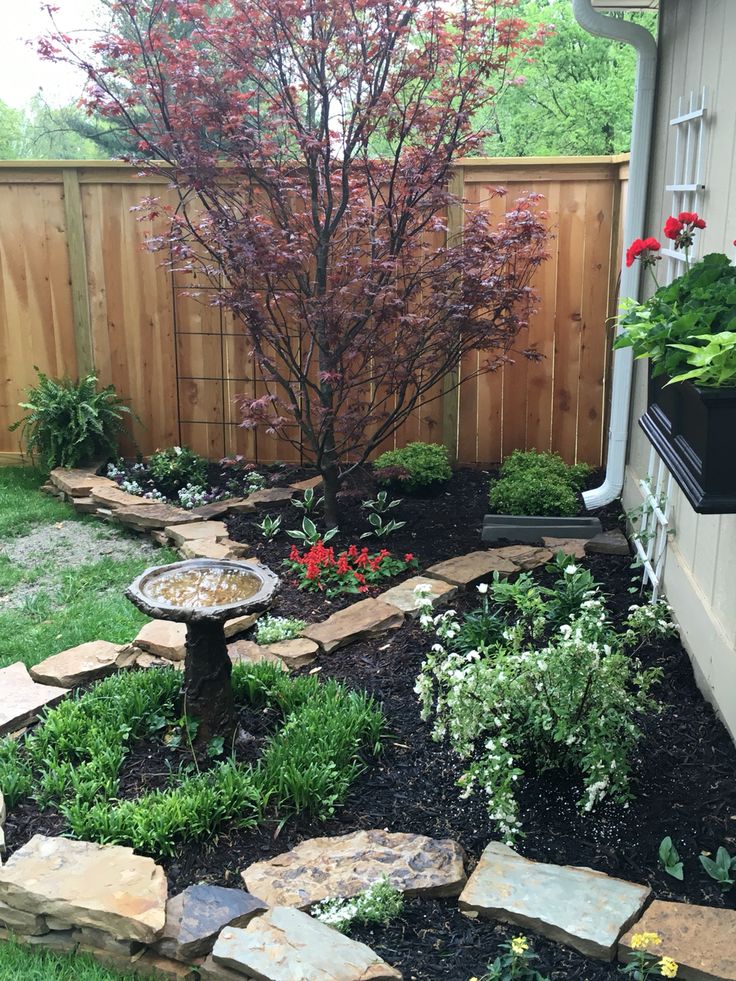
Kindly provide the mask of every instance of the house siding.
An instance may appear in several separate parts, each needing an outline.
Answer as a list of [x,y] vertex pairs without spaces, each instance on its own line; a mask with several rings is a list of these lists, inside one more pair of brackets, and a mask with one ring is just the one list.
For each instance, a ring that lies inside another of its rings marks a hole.
[[[674,173],[674,134],[668,120],[677,115],[679,98],[707,86],[707,116],[704,199],[700,210],[709,222],[700,242],[700,255],[719,250],[733,256],[736,233],[736,178],[733,171],[736,148],[736,55],[736,3],[731,0],[662,0],[660,10],[658,83],[647,224],[640,234],[658,234],[671,208],[672,194],[664,189]],[[672,605],[702,689],[713,702],[736,739],[736,515],[697,515],[678,489],[672,500],[672,534],[665,566],[664,590]],[[636,364],[631,432],[624,504],[628,509],[642,503],[637,481],[646,474],[650,446],[636,422],[646,408],[647,370],[645,363]]]

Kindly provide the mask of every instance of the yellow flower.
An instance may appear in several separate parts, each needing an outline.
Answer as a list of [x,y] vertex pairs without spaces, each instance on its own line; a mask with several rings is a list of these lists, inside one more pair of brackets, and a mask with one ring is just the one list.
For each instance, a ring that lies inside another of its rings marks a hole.
[[632,935],[631,944],[632,949],[637,950],[644,950],[652,946],[659,946],[662,942],[662,938],[656,933],[650,931]]
[[667,956],[663,956],[658,963],[661,976],[668,978],[675,978],[678,971],[678,965],[673,959]]
[[529,944],[525,937],[519,936],[512,939],[511,944],[511,952],[517,956],[523,955],[528,950]]

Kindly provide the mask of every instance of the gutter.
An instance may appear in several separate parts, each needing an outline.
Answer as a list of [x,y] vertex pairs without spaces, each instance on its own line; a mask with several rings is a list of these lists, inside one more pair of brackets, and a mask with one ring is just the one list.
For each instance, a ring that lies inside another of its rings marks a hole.
[[[637,51],[637,65],[632,126],[631,159],[623,233],[624,242],[628,243],[642,235],[645,224],[657,62],[657,45],[651,33],[640,25],[602,15],[593,9],[590,0],[573,0],[573,13],[578,24],[589,33],[631,44]],[[587,510],[603,507],[621,496],[624,482],[633,376],[633,354],[630,347],[613,351],[613,375],[611,391],[611,404],[605,478],[603,484],[582,494]],[[638,298],[640,285],[640,262],[627,268],[623,256],[620,278],[620,298]]]

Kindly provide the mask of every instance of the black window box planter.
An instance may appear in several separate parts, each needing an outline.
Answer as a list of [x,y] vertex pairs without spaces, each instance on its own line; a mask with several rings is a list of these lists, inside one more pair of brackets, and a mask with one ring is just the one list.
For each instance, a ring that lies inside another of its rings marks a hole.
[[649,407],[639,421],[642,428],[696,512],[704,514],[736,513],[736,388],[703,388],[686,381],[668,385],[666,377],[649,378]]

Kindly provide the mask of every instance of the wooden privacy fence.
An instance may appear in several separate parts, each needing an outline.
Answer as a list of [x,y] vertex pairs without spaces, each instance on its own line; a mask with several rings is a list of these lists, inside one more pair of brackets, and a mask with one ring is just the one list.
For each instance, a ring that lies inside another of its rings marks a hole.
[[[142,420],[134,433],[142,453],[181,442],[212,458],[239,453],[258,462],[299,460],[299,452],[283,441],[241,429],[234,400],[240,393],[263,394],[242,328],[226,313],[198,299],[142,245],[149,228],[130,211],[145,196],[170,194],[163,179],[140,178],[132,167],[114,162],[10,162],[0,166],[0,462],[19,461],[19,437],[7,428],[19,415],[17,404],[34,380],[34,364],[49,375],[74,377],[93,369],[103,384],[113,383]],[[542,301],[518,347],[535,349],[543,357],[535,363],[522,358],[420,407],[393,438],[396,446],[416,439],[444,441],[462,464],[496,463],[515,448],[553,449],[568,459],[600,464],[604,447],[608,350],[606,320],[613,314],[620,248],[620,216],[629,158],[621,157],[469,159],[457,164],[452,187],[469,201],[500,216],[523,191],[543,194],[553,236],[549,257],[534,281]],[[461,208],[453,208],[449,218],[451,235],[462,222]],[[461,367],[472,371],[482,353]],[[504,197],[490,193],[500,185],[508,190]]]

